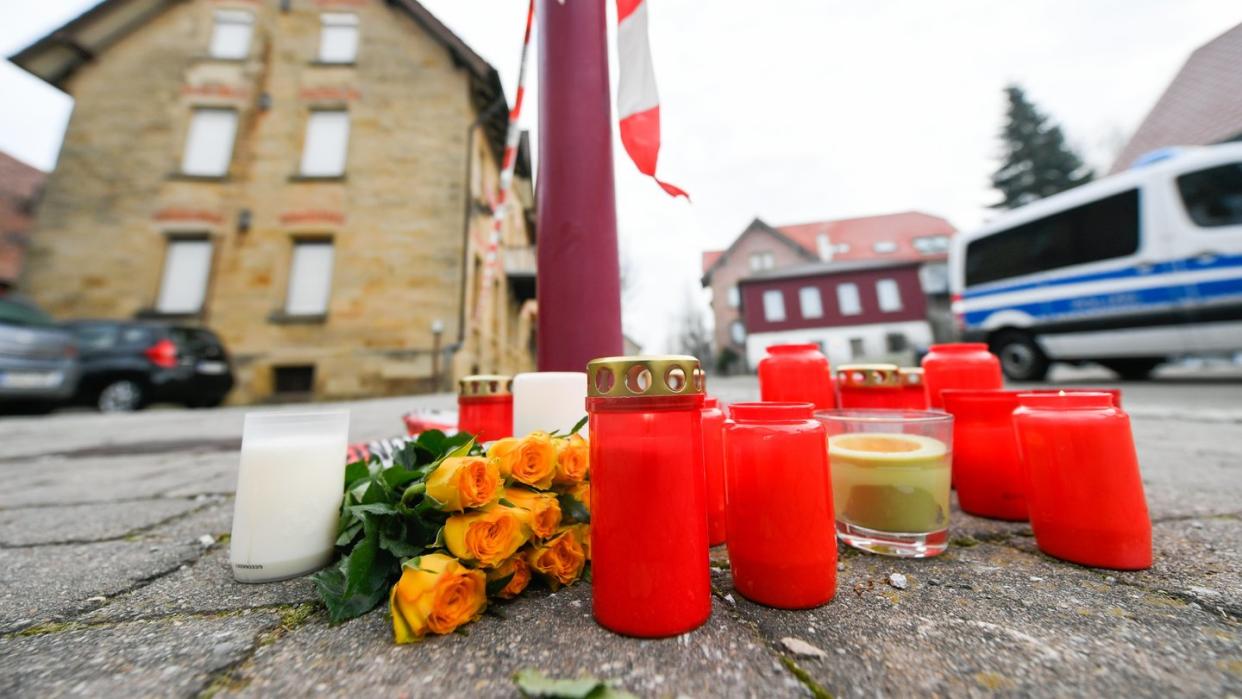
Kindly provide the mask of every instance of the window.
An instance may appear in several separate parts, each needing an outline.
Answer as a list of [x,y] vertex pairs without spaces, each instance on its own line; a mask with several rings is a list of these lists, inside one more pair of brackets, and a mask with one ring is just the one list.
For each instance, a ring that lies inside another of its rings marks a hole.
[[237,119],[237,112],[231,109],[201,108],[193,111],[184,150],[181,168],[182,173],[195,176],[222,176],[227,174],[232,155]]
[[249,52],[254,20],[252,13],[242,10],[217,10],[214,14],[214,25],[209,47],[209,55],[214,58],[225,59],[245,59]]
[[734,344],[743,344],[746,339],[746,333],[745,328],[742,322],[737,319],[730,324],[730,337]]
[[285,311],[289,315],[322,315],[327,313],[333,264],[333,246],[331,241],[299,241],[294,244]]
[[820,260],[829,261],[833,258],[834,253],[834,249],[829,237],[826,233],[818,233],[816,239],[817,249]]
[[321,30],[318,60],[325,63],[353,63],[356,58],[358,43],[358,19],[356,15],[344,13],[323,13],[321,17]]
[[320,177],[340,176],[344,173],[350,126],[347,111],[312,111],[308,120],[301,165],[301,174],[305,176]]
[[211,263],[212,243],[205,239],[173,239],[168,242],[162,278],[156,305],[157,312],[172,314],[195,314],[200,312],[204,302]]
[[279,394],[305,394],[313,392],[315,371],[313,365],[297,365],[293,366],[279,366],[273,367],[273,373],[274,393]]
[[760,271],[774,268],[774,256],[772,252],[768,251],[763,251],[750,254],[749,260],[751,271]]
[[966,248],[965,271],[966,286],[972,286],[1077,265],[1123,257],[1136,253],[1139,245],[1139,194],[1137,190],[1129,190],[1090,203],[991,234],[970,242]]
[[887,352],[891,354],[903,352],[908,349],[909,345],[908,339],[903,333],[887,333],[886,340]]
[[858,315],[862,313],[859,291],[857,285],[853,283],[842,283],[837,286],[837,296],[839,309],[842,315]]
[[873,249],[875,253],[882,254],[890,254],[897,251],[897,244],[891,241],[879,241],[873,244]]
[[864,340],[861,338],[850,338],[849,342],[851,359],[858,359],[863,357],[865,353]]
[[733,285],[727,290],[727,301],[729,306],[735,308],[740,307],[740,292],[737,286]]
[[1242,224],[1242,164],[1234,163],[1185,174],[1177,177],[1177,185],[1187,212],[1196,225],[1202,227],[1216,227]]
[[921,237],[913,239],[912,243],[916,250],[925,255],[930,255],[947,253],[949,248],[949,237],[942,235]]
[[780,290],[768,290],[763,292],[763,308],[765,321],[776,322],[784,321],[786,318],[783,295]]
[[802,317],[807,319],[822,318],[823,316],[822,300],[820,290],[816,287],[802,287],[799,291],[799,303]]
[[876,282],[876,291],[879,304],[880,310],[884,312],[895,312],[902,310],[902,304],[899,287],[896,281],[892,279],[881,279]]

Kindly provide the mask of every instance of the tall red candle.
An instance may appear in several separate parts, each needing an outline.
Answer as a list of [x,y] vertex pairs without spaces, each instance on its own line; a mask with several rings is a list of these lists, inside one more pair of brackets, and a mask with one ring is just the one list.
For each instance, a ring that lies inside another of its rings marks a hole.
[[855,364],[838,366],[836,382],[839,394],[838,404],[841,409],[883,409],[894,410],[902,408],[903,397],[898,366],[890,364]]
[[780,344],[767,347],[768,354],[760,362],[758,367],[761,401],[776,401],[810,402],[818,409],[833,409],[836,403],[832,374],[828,359],[814,343]]
[[957,491],[960,509],[972,515],[1005,520],[1024,521],[1028,516],[1024,477],[1013,425],[1013,412],[1018,406],[1018,391],[945,389],[941,394],[946,411],[953,415],[953,481]]
[[947,388],[966,389],[999,389],[1003,387],[1003,379],[999,359],[988,351],[987,345],[983,343],[951,343],[932,345],[922,364],[930,409],[943,409],[940,391]]
[[591,534],[593,611],[597,623],[613,631],[637,637],[663,637],[683,633],[704,624],[711,612],[708,549],[707,501],[702,436],[702,379],[694,375],[699,360],[686,356],[665,357],[615,357],[592,360],[588,366],[588,399],[592,475]]
[[458,430],[475,436],[479,442],[486,442],[513,436],[513,410],[512,377],[499,375],[470,375],[462,378],[459,383],[458,410]]
[[1128,415],[1115,406],[1109,393],[1023,393],[1018,396],[1019,406],[1012,415],[1026,477],[1026,490],[1032,528],[1039,549],[1052,556],[1088,566],[1129,570],[1149,568],[1152,561],[1151,526]]
[[901,367],[899,371],[902,394],[902,408],[909,410],[928,410],[928,403],[926,389],[924,383],[924,373],[922,367]]
[[[813,418],[811,403],[740,403],[731,405],[731,417],[724,434],[728,528],[728,547],[734,586],[740,594],[756,602],[775,607],[796,609],[822,605],[835,595],[837,554],[831,482],[828,470],[825,427]],[[797,542],[796,554],[789,551],[790,542]]]
[[723,433],[725,418],[716,398],[706,396],[702,410],[702,420],[704,457],[703,458],[706,474],[706,486],[709,544],[713,546],[724,543],[726,538]]

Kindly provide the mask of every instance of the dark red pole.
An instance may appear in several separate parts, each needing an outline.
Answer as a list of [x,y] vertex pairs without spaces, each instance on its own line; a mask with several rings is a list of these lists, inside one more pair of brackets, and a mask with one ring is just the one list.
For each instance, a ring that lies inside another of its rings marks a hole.
[[620,287],[613,168],[605,0],[540,0],[537,9],[539,48],[539,141],[537,225],[538,370],[543,371],[585,371],[589,359],[622,354]]

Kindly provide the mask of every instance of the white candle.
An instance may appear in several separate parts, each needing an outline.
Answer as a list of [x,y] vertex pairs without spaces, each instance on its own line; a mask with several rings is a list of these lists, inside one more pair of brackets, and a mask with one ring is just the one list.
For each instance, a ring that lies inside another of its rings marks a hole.
[[343,490],[349,419],[349,412],[326,412],[318,413],[256,413],[246,414],[229,554],[236,580],[243,582],[268,582],[304,575],[326,565],[332,557]]
[[550,432],[556,429],[565,434],[587,414],[585,404],[587,389],[587,376],[585,372],[536,372],[516,375],[513,380],[514,424],[514,436],[521,437],[533,431]]

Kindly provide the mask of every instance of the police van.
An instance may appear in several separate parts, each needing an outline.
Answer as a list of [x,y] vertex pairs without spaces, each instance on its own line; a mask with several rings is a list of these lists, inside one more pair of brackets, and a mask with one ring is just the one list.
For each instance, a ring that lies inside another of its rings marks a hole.
[[974,231],[955,236],[950,256],[950,278],[954,315],[965,339],[987,342],[1001,360],[1006,376],[1016,380],[1042,380],[1052,362],[1099,362],[1127,379],[1145,378],[1160,362],[1182,355],[1230,354],[1242,351],[1242,142],[1183,150],[1168,158],[1111,176],[1008,212]]

